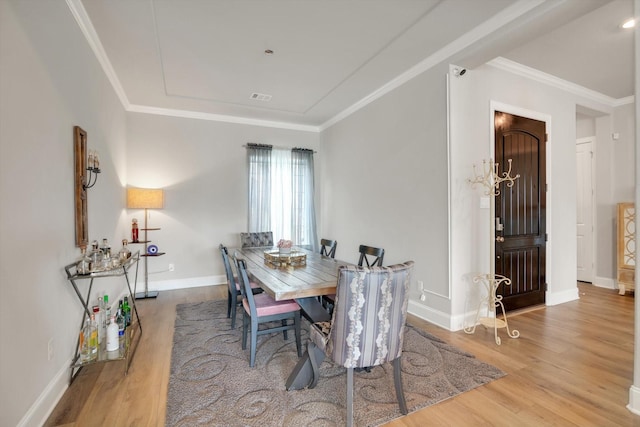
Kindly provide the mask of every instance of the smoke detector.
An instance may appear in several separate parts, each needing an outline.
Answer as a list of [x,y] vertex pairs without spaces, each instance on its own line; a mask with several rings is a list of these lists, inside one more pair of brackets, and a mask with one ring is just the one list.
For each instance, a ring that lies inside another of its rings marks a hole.
[[272,96],[270,95],[258,93],[253,93],[250,95],[250,99],[255,100],[267,102],[271,100]]

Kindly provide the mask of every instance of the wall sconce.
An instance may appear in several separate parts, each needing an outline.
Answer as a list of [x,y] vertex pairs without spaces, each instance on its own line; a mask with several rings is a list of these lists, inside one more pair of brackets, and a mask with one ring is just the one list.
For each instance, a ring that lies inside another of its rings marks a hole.
[[96,184],[98,175],[101,172],[98,152],[96,151],[89,150],[86,171],[88,172],[85,182],[83,183],[83,187],[85,190],[91,188]]

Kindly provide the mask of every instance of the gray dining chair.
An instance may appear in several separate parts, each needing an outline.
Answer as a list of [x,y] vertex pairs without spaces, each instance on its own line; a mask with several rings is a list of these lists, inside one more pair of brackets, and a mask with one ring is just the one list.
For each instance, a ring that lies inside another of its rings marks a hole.
[[408,414],[403,388],[401,374],[401,360],[407,312],[409,290],[414,264],[413,260],[404,263],[385,267],[364,267],[349,265],[339,267],[335,303],[331,321],[311,324],[308,345],[308,352],[313,372],[313,379],[308,388],[315,388],[319,379],[319,361],[317,350],[325,353],[333,362],[346,368],[347,374],[347,426],[353,426],[353,399],[354,385],[353,373],[355,368],[374,367],[388,362],[393,365],[394,383],[401,413]]
[[320,254],[326,256],[333,258],[335,258],[335,256],[337,245],[337,240],[321,239],[321,245]]
[[[254,367],[255,363],[257,347],[257,336],[282,331],[286,341],[288,330],[294,330],[298,357],[302,357],[301,334],[301,308],[294,300],[277,300],[265,293],[255,295],[251,292],[245,260],[236,258],[238,269],[238,274],[243,292],[243,323],[242,350],[246,349],[247,337],[250,328],[250,367]],[[280,321],[280,326],[268,326],[259,330],[259,324],[265,324]],[[288,323],[290,319],[294,323]]]
[[[385,251],[384,249],[365,245],[360,245],[359,248],[360,258],[359,256],[358,266],[366,265],[367,267],[382,266]],[[322,296],[322,304],[330,313],[333,309],[335,296],[336,295],[332,294]]]
[[359,260],[358,265],[361,266],[365,265],[369,267],[376,266],[382,266],[385,252],[384,248],[380,248],[364,245],[360,245],[359,248],[360,257]]
[[[219,247],[222,257],[227,279],[228,291],[228,299],[227,303],[228,307],[227,314],[227,318],[231,318],[231,328],[235,330],[236,314],[237,306],[242,303],[242,298],[237,297],[241,294],[240,284],[233,272],[229,260],[228,249],[221,243]],[[254,282],[250,282],[250,286],[252,290],[252,293],[259,293],[263,291],[259,285]]]
[[254,232],[240,233],[241,245],[242,248],[255,247],[274,247],[273,232],[271,231],[266,231],[264,232]]

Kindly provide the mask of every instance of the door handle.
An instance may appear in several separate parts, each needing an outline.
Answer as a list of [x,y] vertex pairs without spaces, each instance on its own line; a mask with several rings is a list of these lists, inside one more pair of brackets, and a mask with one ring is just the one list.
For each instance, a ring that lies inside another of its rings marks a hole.
[[504,242],[504,240],[505,240],[503,236],[497,236],[496,239],[496,241],[500,242]]

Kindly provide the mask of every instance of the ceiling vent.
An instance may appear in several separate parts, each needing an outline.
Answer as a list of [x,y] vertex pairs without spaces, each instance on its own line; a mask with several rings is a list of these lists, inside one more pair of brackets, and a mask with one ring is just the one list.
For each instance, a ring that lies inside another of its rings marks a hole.
[[258,93],[252,93],[250,97],[250,99],[255,100],[267,102],[271,100],[272,96],[270,95]]

